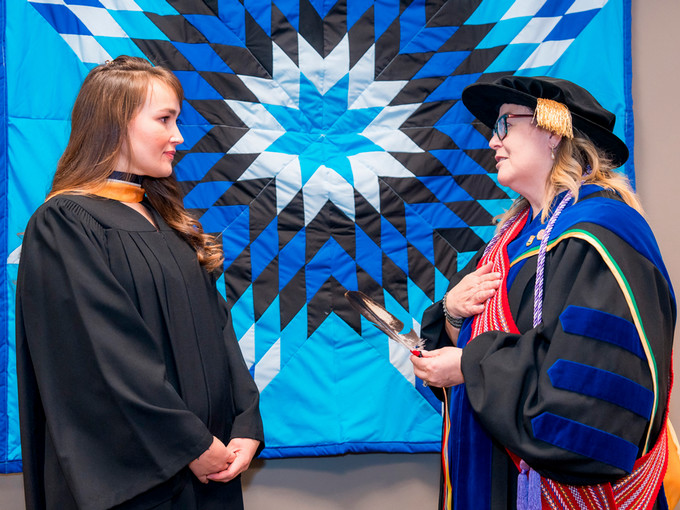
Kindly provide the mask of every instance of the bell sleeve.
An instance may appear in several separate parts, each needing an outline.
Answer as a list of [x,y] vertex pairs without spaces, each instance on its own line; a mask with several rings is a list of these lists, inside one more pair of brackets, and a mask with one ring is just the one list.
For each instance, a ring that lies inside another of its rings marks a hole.
[[223,331],[227,352],[235,412],[235,416],[231,430],[230,439],[237,438],[247,438],[261,441],[257,453],[258,455],[264,447],[264,436],[263,425],[259,409],[259,391],[250,372],[247,367],[233,330],[231,315],[226,309],[226,302],[219,296],[228,319]]

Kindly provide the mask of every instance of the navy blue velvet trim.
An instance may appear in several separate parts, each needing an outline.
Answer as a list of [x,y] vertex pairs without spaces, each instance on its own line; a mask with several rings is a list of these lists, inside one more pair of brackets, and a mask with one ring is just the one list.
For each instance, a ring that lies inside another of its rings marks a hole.
[[638,451],[637,446],[615,435],[551,413],[543,413],[531,421],[534,435],[538,439],[558,447],[587,457],[592,459],[618,468],[631,473]]
[[591,338],[616,345],[634,354],[643,360],[647,359],[641,344],[637,330],[634,324],[625,319],[605,312],[594,309],[570,305],[559,315],[563,330],[567,333]]
[[654,396],[653,392],[632,380],[615,373],[576,362],[560,359],[553,364],[547,372],[554,387],[592,397],[609,402],[628,410],[646,419],[650,419],[654,401]]
[[[563,232],[580,222],[591,222],[599,225],[613,232],[624,240],[656,266],[664,276],[674,296],[670,278],[664,264],[656,241],[650,227],[641,215],[632,208],[619,201],[603,197],[595,197],[578,202],[579,207],[567,207],[557,220],[550,238],[557,238]],[[585,197],[587,185],[582,187],[581,197]],[[597,186],[593,186],[597,191]]]
[[[598,185],[583,185],[579,193],[579,200],[576,204],[572,204],[564,210],[556,222],[551,235],[551,239],[556,239],[566,231],[581,223],[593,223],[601,226],[609,230],[621,238],[642,255],[653,263],[663,275],[675,300],[675,297],[670,278],[663,262],[659,248],[651,229],[642,216],[632,208],[620,201],[604,197],[593,197],[587,200],[582,200],[589,195],[602,190]],[[518,243],[514,241],[508,248],[508,254],[511,261],[527,250],[523,243]],[[529,228],[533,229],[544,228],[540,222],[532,221]],[[555,203],[562,197],[558,196]]]

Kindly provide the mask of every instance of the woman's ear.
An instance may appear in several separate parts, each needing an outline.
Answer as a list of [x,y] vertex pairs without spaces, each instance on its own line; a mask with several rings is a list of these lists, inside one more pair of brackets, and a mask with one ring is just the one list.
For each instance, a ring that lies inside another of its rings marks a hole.
[[553,133],[549,132],[548,143],[551,150],[555,150],[558,146],[561,141],[562,137],[563,136]]
[[547,143],[548,141],[548,147],[550,151],[550,156],[554,163],[556,157],[556,151],[559,144],[562,138],[562,136],[549,132],[548,133]]

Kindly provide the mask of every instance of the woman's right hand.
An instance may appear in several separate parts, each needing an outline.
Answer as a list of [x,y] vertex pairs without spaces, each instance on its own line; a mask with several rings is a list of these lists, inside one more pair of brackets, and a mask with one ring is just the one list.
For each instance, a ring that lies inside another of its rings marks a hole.
[[410,356],[410,359],[414,367],[414,374],[425,383],[433,387],[446,388],[460,384],[464,382],[461,366],[462,349],[455,347],[447,347],[449,346],[431,351],[422,351],[422,357]]
[[451,316],[465,318],[477,315],[483,311],[486,301],[494,295],[501,284],[501,274],[497,272],[492,272],[492,263],[487,263],[461,279],[461,281],[447,292],[446,297],[446,306]]
[[188,465],[191,470],[200,482],[208,484],[209,480],[207,476],[211,474],[220,472],[228,468],[234,460],[236,456],[234,453],[229,451],[222,441],[213,436],[213,441],[210,447],[197,458]]

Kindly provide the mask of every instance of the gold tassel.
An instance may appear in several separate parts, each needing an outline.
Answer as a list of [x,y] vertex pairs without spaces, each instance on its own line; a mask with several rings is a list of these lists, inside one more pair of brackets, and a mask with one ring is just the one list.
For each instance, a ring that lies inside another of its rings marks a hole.
[[573,138],[572,118],[569,110],[566,105],[550,99],[537,98],[537,105],[534,114],[534,118],[536,122],[537,126],[541,127],[555,134],[569,138]]

